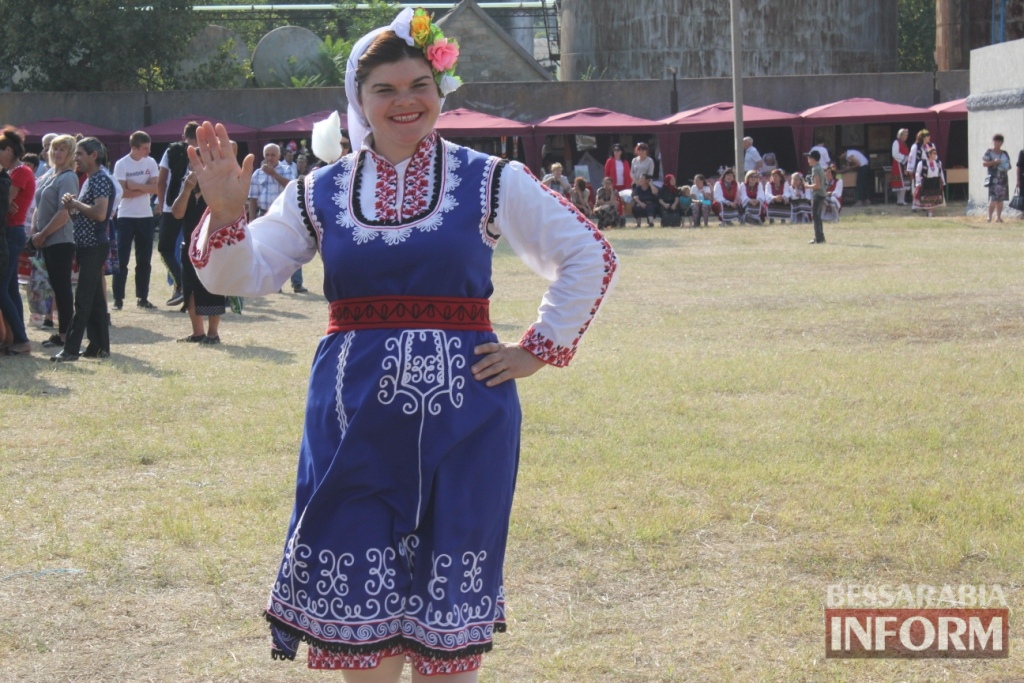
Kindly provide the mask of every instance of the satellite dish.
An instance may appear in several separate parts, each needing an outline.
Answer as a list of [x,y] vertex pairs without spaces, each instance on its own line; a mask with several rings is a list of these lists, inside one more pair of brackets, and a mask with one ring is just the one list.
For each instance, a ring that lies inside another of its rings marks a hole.
[[[232,31],[223,27],[214,25],[208,25],[191,40],[187,52],[188,56],[181,61],[180,65],[185,73],[192,73],[211,60],[218,57],[222,46],[230,44],[229,53],[239,65],[244,64],[250,57],[245,41]],[[238,80],[235,84],[236,87],[244,87],[246,83],[245,75],[240,75]]]
[[274,87],[291,86],[291,76],[307,76],[316,73],[322,42],[318,36],[308,29],[294,26],[285,26],[273,30],[262,38],[253,53],[252,68],[257,85],[261,87]]

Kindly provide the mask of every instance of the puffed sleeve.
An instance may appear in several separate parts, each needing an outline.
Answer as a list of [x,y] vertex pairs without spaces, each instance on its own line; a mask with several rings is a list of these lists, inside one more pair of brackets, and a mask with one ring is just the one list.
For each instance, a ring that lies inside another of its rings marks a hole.
[[617,268],[617,258],[611,246],[601,232],[569,202],[544,186],[521,164],[514,162],[504,167],[501,176],[493,229],[507,239],[511,248],[533,271],[552,282],[542,299],[538,318],[522,337],[519,345],[546,363],[563,368],[571,361],[583,336],[613,284]]
[[218,294],[253,297],[277,292],[297,269],[311,260],[317,252],[317,240],[306,227],[300,210],[296,180],[285,187],[266,214],[247,224],[244,213],[233,223],[211,231],[209,211],[203,216],[190,244],[189,255],[199,278],[210,292]]
[[894,160],[901,164],[906,161],[907,157],[901,153],[900,148],[900,143],[898,139],[893,142],[892,149],[892,156]]

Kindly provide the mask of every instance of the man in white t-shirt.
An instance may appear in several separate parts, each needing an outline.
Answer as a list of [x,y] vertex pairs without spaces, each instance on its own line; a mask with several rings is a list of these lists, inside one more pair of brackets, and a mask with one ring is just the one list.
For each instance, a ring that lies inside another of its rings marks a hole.
[[179,245],[181,239],[182,221],[173,217],[171,208],[181,189],[183,181],[189,170],[187,151],[188,147],[197,145],[196,134],[199,124],[195,121],[190,121],[185,125],[181,142],[172,143],[165,151],[159,163],[157,203],[163,206],[159,221],[158,251],[167,268],[174,287],[171,297],[165,304],[169,306],[180,306],[183,302],[181,266],[178,259]]
[[844,153],[840,155],[840,160],[845,169],[856,170],[857,175],[856,186],[856,194],[857,200],[854,205],[864,204],[869,205],[874,178],[870,168],[870,161],[863,153],[855,149],[849,149]]
[[831,161],[829,153],[827,149],[824,145],[824,140],[818,139],[810,151],[817,151],[820,157],[819,164],[822,168],[826,168],[831,165]]
[[117,233],[118,253],[120,268],[113,278],[114,308],[118,310],[122,309],[126,284],[128,265],[133,242],[135,246],[135,287],[138,307],[146,309],[155,308],[148,300],[155,223],[150,197],[158,193],[158,168],[156,160],[149,156],[151,144],[150,136],[141,130],[130,135],[131,153],[116,162],[113,174],[125,193],[117,208]]
[[760,172],[761,167],[763,163],[762,157],[757,149],[753,145],[753,137],[743,137],[744,151],[744,175],[750,171],[756,171]]

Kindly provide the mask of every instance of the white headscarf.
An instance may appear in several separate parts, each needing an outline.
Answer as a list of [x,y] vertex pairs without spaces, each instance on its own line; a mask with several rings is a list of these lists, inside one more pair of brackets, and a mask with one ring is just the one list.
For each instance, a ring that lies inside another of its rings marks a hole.
[[[348,58],[345,76],[345,85],[348,108],[349,139],[353,150],[360,149],[365,139],[372,131],[360,104],[356,74],[359,61],[378,35],[389,30],[393,31],[410,46],[414,46],[415,42],[411,34],[411,24],[414,14],[413,8],[405,8],[397,16],[390,25],[372,30],[357,41]],[[326,162],[331,163],[341,157],[340,135],[340,118],[336,111],[326,120],[315,124],[311,138],[311,144],[315,155]],[[439,105],[443,108],[444,97]]]

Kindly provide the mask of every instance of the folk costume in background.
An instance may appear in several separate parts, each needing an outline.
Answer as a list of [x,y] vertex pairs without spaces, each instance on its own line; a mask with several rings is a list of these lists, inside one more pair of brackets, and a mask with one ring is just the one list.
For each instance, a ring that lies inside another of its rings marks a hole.
[[891,152],[892,158],[892,164],[890,186],[891,190],[896,193],[898,198],[897,205],[905,205],[905,192],[911,188],[910,174],[907,165],[910,149],[904,140],[897,138],[893,143]]
[[743,219],[745,223],[760,226],[764,224],[766,213],[764,189],[760,182],[748,182],[744,184],[741,194],[741,205],[743,208]]
[[[320,254],[324,265],[324,292],[330,304],[330,323],[312,364],[295,499],[279,572],[267,605],[275,658],[294,658],[301,639],[310,644],[309,665],[315,668],[371,668],[383,658],[406,654],[421,674],[455,673],[478,668],[482,652],[491,650],[493,633],[505,629],[503,561],[519,453],[521,412],[513,380],[490,387],[471,376],[475,346],[498,341],[488,317],[493,252],[501,238],[536,272],[553,282],[520,346],[548,364],[567,366],[611,285],[617,262],[609,242],[564,198],[545,187],[523,167],[446,142],[433,132],[419,142],[410,158],[394,165],[373,150],[363,112],[349,110],[349,126],[356,151],[289,184],[265,215],[247,226],[243,218],[211,232],[207,220],[193,239],[189,257],[209,290],[255,296],[275,292],[295,269]],[[400,36],[410,23],[411,10],[404,10],[391,28]],[[349,60],[357,62],[376,32],[358,41]]]
[[[720,180],[715,184],[714,195],[715,202],[713,209],[719,217],[722,222],[728,225],[739,218],[739,184],[735,181],[727,184],[724,180]],[[737,206],[727,206],[725,202],[733,202]]]
[[792,209],[786,192],[787,184],[784,177],[774,175],[764,186],[764,192],[766,203],[766,216],[772,223],[778,219],[783,223],[792,218]]
[[944,193],[945,181],[943,168],[941,162],[936,158],[932,157],[928,159],[920,161],[916,170],[916,180],[918,199],[918,204],[921,208],[930,212],[934,208],[945,203]]
[[826,184],[826,196],[822,214],[822,221],[827,222],[831,222],[838,221],[843,203],[842,197],[843,193],[843,182],[840,176],[836,175]]

